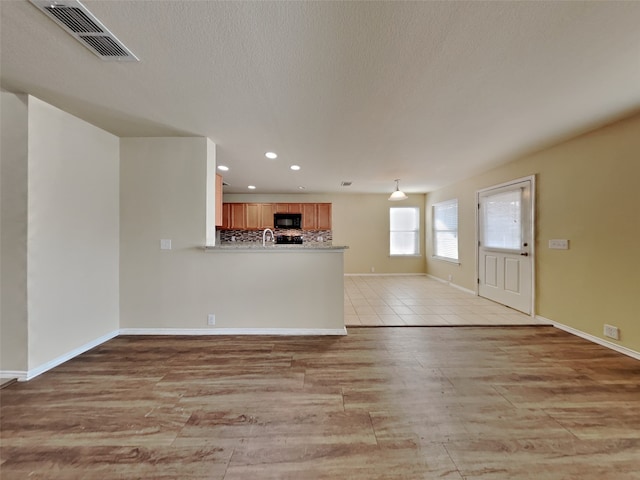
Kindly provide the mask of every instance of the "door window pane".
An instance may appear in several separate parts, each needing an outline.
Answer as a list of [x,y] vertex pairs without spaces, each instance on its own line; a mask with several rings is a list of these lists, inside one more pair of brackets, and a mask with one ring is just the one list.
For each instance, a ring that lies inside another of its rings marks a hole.
[[482,197],[482,203],[481,210],[483,222],[484,223],[482,245],[487,248],[495,248],[519,250],[522,244],[522,225],[521,212],[522,190],[513,190]]

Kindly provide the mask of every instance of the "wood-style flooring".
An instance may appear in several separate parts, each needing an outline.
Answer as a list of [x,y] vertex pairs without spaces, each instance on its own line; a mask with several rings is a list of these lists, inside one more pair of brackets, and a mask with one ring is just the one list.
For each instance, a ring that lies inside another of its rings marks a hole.
[[345,337],[118,337],[26,383],[16,383],[0,391],[0,479],[104,479],[219,479],[305,479],[393,480],[398,479],[640,479],[640,362],[549,326],[528,327],[352,328]]
[[344,317],[346,326],[505,326],[550,324],[530,316],[423,275],[391,276],[363,275],[365,276],[345,276]]

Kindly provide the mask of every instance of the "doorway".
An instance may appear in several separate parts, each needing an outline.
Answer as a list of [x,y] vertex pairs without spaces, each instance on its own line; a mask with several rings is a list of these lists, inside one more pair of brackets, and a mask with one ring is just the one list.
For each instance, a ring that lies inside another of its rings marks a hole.
[[477,245],[478,295],[512,308],[528,315],[534,315],[534,261],[535,177],[531,176],[477,191],[477,209],[478,241]]

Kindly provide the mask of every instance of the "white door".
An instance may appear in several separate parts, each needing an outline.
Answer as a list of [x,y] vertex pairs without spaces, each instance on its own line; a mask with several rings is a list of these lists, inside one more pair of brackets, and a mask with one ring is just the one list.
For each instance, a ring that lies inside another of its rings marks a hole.
[[534,179],[531,177],[478,192],[478,294],[482,296],[520,311],[527,314],[532,314],[533,286],[533,220],[534,216],[532,195]]

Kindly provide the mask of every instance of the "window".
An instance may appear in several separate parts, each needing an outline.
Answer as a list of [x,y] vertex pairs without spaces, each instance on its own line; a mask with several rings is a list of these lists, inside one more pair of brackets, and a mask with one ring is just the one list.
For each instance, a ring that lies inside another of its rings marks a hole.
[[420,255],[420,230],[420,220],[419,213],[420,209],[417,207],[390,207],[390,255]]
[[438,203],[433,205],[433,234],[434,256],[435,257],[451,261],[458,261],[458,201],[456,199]]

